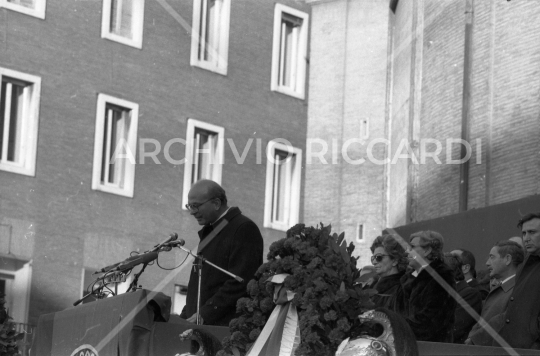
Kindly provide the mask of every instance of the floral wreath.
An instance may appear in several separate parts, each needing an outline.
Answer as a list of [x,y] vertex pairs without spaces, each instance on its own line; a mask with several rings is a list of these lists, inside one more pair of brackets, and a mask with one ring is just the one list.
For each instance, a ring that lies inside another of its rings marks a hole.
[[294,354],[298,356],[311,355],[324,356],[334,355],[340,343],[347,337],[356,337],[362,332],[358,315],[374,307],[369,297],[376,294],[376,290],[364,290],[358,280],[361,271],[356,267],[357,257],[352,256],[354,244],[345,245],[344,234],[331,234],[331,226],[325,226],[321,223],[320,227],[307,227],[303,224],[298,224],[287,231],[286,237],[273,243],[267,256],[268,261],[261,266],[255,274],[255,278],[248,283],[247,290],[249,297],[240,299],[237,304],[237,312],[240,316],[229,323],[231,335],[223,340],[224,349],[217,356],[236,355],[245,355],[259,336],[275,306],[273,299],[274,286],[266,281],[277,274],[290,274],[284,279],[283,286],[294,294],[290,304],[297,308],[300,333],[300,342]]

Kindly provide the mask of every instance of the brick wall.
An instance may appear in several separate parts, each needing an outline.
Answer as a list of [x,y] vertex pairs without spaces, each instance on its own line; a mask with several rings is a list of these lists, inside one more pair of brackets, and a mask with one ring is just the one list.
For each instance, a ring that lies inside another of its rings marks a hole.
[[[191,118],[223,126],[226,138],[231,138],[241,153],[249,137],[262,139],[263,158],[267,141],[280,137],[288,139],[294,146],[305,149],[307,108],[305,101],[270,91],[270,83],[274,1],[232,1],[228,75],[223,76],[189,65],[191,38],[187,31],[157,1],[145,1],[143,49],[137,49],[100,38],[102,2],[96,1],[79,1],[47,0],[47,17],[43,20],[0,8],[0,66],[40,76],[42,80],[42,89],[36,177],[27,177],[0,171],[2,225],[22,220],[24,226],[14,233],[13,239],[27,241],[33,252],[24,251],[17,256],[34,259],[29,320],[34,324],[40,314],[66,308],[80,296],[82,268],[95,269],[126,258],[132,250],[145,251],[175,230],[186,240],[186,247],[193,248],[197,243],[197,224],[182,207],[183,166],[168,164],[161,152],[159,166],[150,159],[136,167],[133,199],[91,190],[91,183],[97,94],[103,93],[138,103],[140,107],[138,137],[158,139],[162,146],[171,138],[186,138],[186,119]],[[237,164],[226,142],[222,184],[232,206],[238,206],[260,226],[267,246],[273,241],[284,236],[283,232],[262,228],[266,169],[266,160],[257,165],[254,141],[244,164]],[[167,273],[154,266],[148,269],[139,281],[146,288],[154,288]],[[192,1],[168,1],[174,11],[190,25],[192,14]],[[164,256],[163,264],[170,267],[183,260],[182,254]],[[171,147],[171,156],[176,159],[184,158],[184,146],[176,144]],[[171,294],[174,281],[185,281],[187,268],[165,287],[164,291]],[[309,7],[293,1],[281,2],[309,13]]]
[[[384,137],[385,127],[385,107],[387,39],[388,33],[388,10],[385,1],[338,1],[313,3],[312,12],[313,21],[312,26],[310,94],[308,105],[308,139],[320,139],[327,143],[329,152],[324,156],[328,164],[323,164],[318,158],[314,158],[312,164],[306,164],[305,224],[312,225],[322,222],[326,224],[331,223],[335,232],[345,232],[346,240],[355,242],[357,225],[364,224],[364,241],[357,243],[355,254],[360,257],[360,264],[368,263],[369,247],[373,238],[377,236],[382,228],[384,185],[384,166],[370,162],[367,155],[367,145],[370,139]],[[369,122],[369,137],[363,142],[352,142],[360,139],[361,123],[364,119]],[[375,157],[381,159],[384,155],[385,145],[377,145],[373,151]],[[343,145],[348,145],[346,158],[342,154]],[[313,144],[314,152],[320,151],[320,145]],[[366,160],[360,164],[351,163],[361,159]]]
[[[540,47],[534,42],[540,29],[536,20],[540,7],[536,2],[478,2],[474,3],[474,19],[472,43],[472,73],[470,131],[470,142],[473,148],[470,163],[468,201],[469,209],[506,202],[538,193],[538,143],[532,137],[538,133],[538,82],[530,80],[538,70]],[[407,203],[415,206],[413,221],[420,221],[459,212],[460,165],[447,165],[446,139],[461,137],[465,24],[465,1],[451,1],[399,1],[394,19],[394,53],[402,40],[410,33],[408,21],[412,18],[410,7],[423,5],[423,42],[421,98],[420,137],[437,139],[442,142],[441,164],[435,164],[431,158],[419,166],[416,178],[418,183],[413,195],[407,194]],[[410,53],[403,51],[394,54],[391,110],[395,113],[389,124],[393,143],[408,133],[407,109],[402,109],[410,92]],[[403,198],[405,171],[393,166],[390,171],[390,197]],[[389,226],[407,223],[400,219],[404,210],[402,201],[398,199],[397,204],[389,204]],[[450,158],[459,159],[459,145],[453,145]],[[435,150],[435,145],[427,145],[429,151]]]
[[[358,127],[355,119],[369,115],[372,130],[370,138],[387,138],[392,146],[388,152],[380,145],[381,158],[393,159],[402,140],[407,140],[420,161],[421,140],[430,139],[441,142],[440,165],[428,156],[424,164],[413,164],[410,159],[401,158],[383,167],[366,164],[353,166],[338,158],[336,164],[312,164],[307,166],[305,212],[305,223],[314,224],[325,219],[349,236],[354,235],[353,225],[361,220],[372,226],[392,227],[454,214],[459,210],[460,166],[447,161],[460,159],[460,145],[455,143],[447,154],[447,139],[461,139],[465,39],[465,0],[399,0],[395,13],[388,11],[389,1],[325,1],[311,0],[313,24],[312,32],[310,94],[308,113],[308,138],[334,139],[339,145],[356,134]],[[540,166],[538,155],[539,83],[536,79],[540,53],[538,44],[540,3],[532,1],[474,1],[473,18],[470,124],[469,129],[472,152],[469,175],[468,208],[472,209],[511,201],[538,193]],[[366,146],[357,145],[349,152],[356,157],[364,156]],[[435,152],[436,144],[428,143],[425,147],[428,152]],[[369,238],[361,249],[368,255]],[[378,71],[386,65],[388,69],[386,76]],[[380,51],[388,46],[388,57]],[[331,152],[324,157],[331,163]],[[388,83],[386,88],[378,87],[382,83]],[[363,256],[360,263],[368,263]],[[377,120],[384,117],[384,124]]]

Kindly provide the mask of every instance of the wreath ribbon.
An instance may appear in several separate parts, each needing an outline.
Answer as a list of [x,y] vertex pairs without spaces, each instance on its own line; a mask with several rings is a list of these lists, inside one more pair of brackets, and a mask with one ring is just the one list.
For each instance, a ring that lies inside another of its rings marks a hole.
[[295,293],[283,287],[283,283],[285,279],[290,274],[280,274],[270,277],[267,282],[275,283],[273,300],[276,305],[265,326],[246,356],[292,356],[300,343],[300,336],[299,319],[296,307],[290,303],[294,297]]

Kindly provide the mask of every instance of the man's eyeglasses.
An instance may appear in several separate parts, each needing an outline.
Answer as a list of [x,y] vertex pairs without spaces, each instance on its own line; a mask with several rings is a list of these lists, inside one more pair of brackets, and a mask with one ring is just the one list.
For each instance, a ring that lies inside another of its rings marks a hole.
[[376,254],[378,255],[371,256],[371,262],[373,263],[378,262],[378,263],[382,261],[385,256],[389,256],[391,255]]
[[198,209],[207,202],[211,201],[212,200],[216,198],[212,198],[202,203],[196,205],[192,204],[186,204],[185,206],[188,211],[192,213],[196,213],[200,210]]

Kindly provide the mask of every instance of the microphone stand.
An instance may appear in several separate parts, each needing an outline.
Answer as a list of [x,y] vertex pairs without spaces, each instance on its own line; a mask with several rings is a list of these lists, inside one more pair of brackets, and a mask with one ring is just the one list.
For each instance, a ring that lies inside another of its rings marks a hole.
[[147,263],[144,263],[142,268],[141,269],[138,273],[134,275],[134,278],[127,291],[126,292],[126,293],[130,291],[131,289],[131,291],[136,293],[138,280],[140,276],[144,271],[147,265],[148,265],[148,261]]
[[197,263],[195,266],[198,274],[198,284],[197,299],[196,324],[201,325],[200,307],[201,291],[202,274],[202,270],[203,262],[222,272],[232,277],[239,282],[243,282],[244,281],[241,277],[234,274],[214,264],[206,259],[201,255],[196,255],[192,253],[192,251],[187,249],[182,246],[176,246],[178,247],[192,256],[196,259]]
[[106,287],[106,283],[104,281],[107,274],[106,274],[102,277],[98,277],[94,283],[95,283],[100,280],[102,280],[103,281],[101,286],[95,290],[91,290],[85,295],[81,298],[73,303],[73,307],[78,305],[88,297],[95,294],[98,299],[104,298],[102,297],[104,296],[100,296],[100,291],[101,291]]

